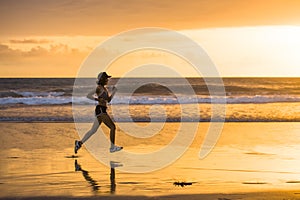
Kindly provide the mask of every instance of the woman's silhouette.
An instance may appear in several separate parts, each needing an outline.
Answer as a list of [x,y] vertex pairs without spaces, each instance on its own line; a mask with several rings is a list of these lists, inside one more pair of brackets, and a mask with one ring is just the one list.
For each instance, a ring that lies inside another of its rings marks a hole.
[[107,104],[111,101],[113,97],[116,92],[116,88],[114,86],[110,95],[105,85],[106,86],[110,77],[106,72],[101,72],[98,76],[97,81],[97,85],[96,89],[88,93],[87,98],[94,100],[98,102],[98,104],[96,107],[95,112],[96,118],[91,129],[84,136],[81,141],[76,140],[75,143],[74,153],[77,154],[77,152],[81,147],[97,130],[101,124],[103,122],[110,130],[110,138],[111,144],[110,151],[111,153],[119,151],[124,147],[115,146],[115,133],[116,127],[114,123],[110,117],[107,113]]

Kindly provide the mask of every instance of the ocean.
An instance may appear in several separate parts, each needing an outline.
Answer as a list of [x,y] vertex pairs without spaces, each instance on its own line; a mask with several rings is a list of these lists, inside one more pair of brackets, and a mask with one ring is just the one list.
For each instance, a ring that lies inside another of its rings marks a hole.
[[[223,78],[225,91],[225,95],[218,95],[211,96],[210,92],[207,88],[220,88],[224,87],[210,78],[209,85],[201,78],[188,78],[183,80],[176,78],[128,78],[124,79],[112,78],[109,83],[108,90],[115,86],[118,90],[115,96],[109,105],[109,112],[113,119],[118,122],[129,122],[133,121],[144,122],[162,122],[166,121],[171,122],[185,121],[189,122],[214,121],[222,121],[224,117],[225,122],[300,122],[300,78]],[[0,83],[1,87],[0,92],[0,121],[50,121],[71,122],[75,120],[86,122],[94,120],[94,112],[95,102],[86,98],[86,94],[91,90],[96,87],[95,79],[51,78],[1,78]],[[212,105],[222,104],[226,110],[225,116],[219,116],[217,112],[212,115],[213,112]],[[186,88],[192,88],[193,96]]]

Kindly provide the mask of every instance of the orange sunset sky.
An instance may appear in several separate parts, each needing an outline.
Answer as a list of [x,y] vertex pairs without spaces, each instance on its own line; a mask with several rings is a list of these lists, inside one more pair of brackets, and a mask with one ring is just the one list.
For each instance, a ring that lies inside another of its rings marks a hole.
[[[124,31],[137,28],[150,27],[158,27],[175,30],[191,38],[202,46],[216,65],[221,76],[251,76],[300,77],[300,0],[186,0],[182,1],[166,0],[45,0],[0,0],[0,77],[75,77],[82,63],[92,50],[107,38]],[[111,71],[116,77],[121,75],[116,68]],[[192,73],[184,76],[195,76]],[[129,59],[136,59],[132,55]]]

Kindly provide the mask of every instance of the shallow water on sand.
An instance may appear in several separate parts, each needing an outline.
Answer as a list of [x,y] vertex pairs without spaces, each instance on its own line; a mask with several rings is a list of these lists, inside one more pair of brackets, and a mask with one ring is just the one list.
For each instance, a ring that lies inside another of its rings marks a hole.
[[[166,195],[212,193],[234,193],[287,190],[295,190],[300,187],[300,123],[225,123],[220,139],[211,153],[203,159],[199,159],[199,150],[209,123],[200,123],[197,135],[191,146],[180,159],[165,168],[149,173],[123,173],[122,168],[126,167],[126,160],[119,159],[110,161],[111,166],[105,166],[92,157],[85,148],[81,149],[77,155],[73,156],[73,142],[78,137],[73,123],[0,123],[1,133],[0,167],[0,197],[17,196],[87,196],[116,194],[121,195],[145,195],[149,196]],[[165,141],[171,139],[166,136],[180,123],[166,123],[161,134],[165,137],[158,136],[146,139],[137,146],[136,141],[118,129],[117,143],[124,146],[126,151],[139,152],[155,150],[163,146]],[[190,183],[182,187],[180,183]],[[174,184],[179,183],[178,187]],[[104,132],[108,131],[104,128]]]

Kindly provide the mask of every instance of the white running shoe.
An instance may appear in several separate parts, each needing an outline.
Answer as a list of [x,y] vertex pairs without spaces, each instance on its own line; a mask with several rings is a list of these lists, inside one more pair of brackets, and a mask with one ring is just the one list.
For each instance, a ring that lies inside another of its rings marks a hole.
[[114,146],[110,148],[110,153],[113,153],[119,151],[123,149],[123,147],[115,146],[114,144]]

